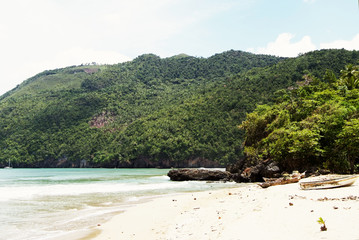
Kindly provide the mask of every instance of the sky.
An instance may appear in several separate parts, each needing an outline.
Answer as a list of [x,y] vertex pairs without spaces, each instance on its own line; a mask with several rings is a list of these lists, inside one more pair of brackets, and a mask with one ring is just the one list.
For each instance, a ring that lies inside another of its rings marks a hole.
[[198,57],[207,57],[232,49],[261,54],[289,57],[315,50],[334,48],[353,50],[359,50],[359,9],[358,0],[153,0],[0,0],[0,95],[12,89],[25,80],[45,70],[96,62],[102,64],[112,64],[131,60],[142,54],[152,53],[164,58],[183,53]]

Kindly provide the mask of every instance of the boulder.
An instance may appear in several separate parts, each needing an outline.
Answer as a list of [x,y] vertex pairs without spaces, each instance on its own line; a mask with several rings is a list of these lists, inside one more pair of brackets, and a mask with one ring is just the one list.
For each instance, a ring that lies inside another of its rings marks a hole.
[[227,171],[233,174],[239,173],[244,170],[242,169],[244,168],[246,159],[244,157],[240,158],[237,162],[230,164],[229,163],[226,167],[226,171]]
[[271,178],[280,177],[280,173],[281,171],[279,167],[276,162],[269,160],[265,161],[262,161],[252,166],[247,166],[241,162],[237,163],[233,165],[229,168],[226,168],[232,173],[232,180],[236,181],[237,182],[260,182],[264,181],[263,177],[267,178]]
[[272,161],[268,161],[264,166],[265,166],[262,171],[261,174],[264,176],[262,177],[271,178],[279,177],[281,171],[277,163]]
[[169,176],[172,181],[186,181],[190,180],[203,181],[227,181],[231,179],[231,173],[230,173],[226,171],[217,170],[203,169],[174,169],[169,171],[167,175]]

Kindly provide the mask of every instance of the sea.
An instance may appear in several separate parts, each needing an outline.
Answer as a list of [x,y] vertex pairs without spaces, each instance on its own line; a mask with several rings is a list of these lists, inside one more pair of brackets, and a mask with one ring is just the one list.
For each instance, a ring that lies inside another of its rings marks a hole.
[[0,240],[37,240],[70,239],[78,233],[85,233],[94,229],[98,225],[107,221],[116,214],[120,214],[129,207],[162,195],[211,190],[234,187],[236,183],[190,181],[182,182],[170,181],[167,175],[169,169],[49,169],[23,169],[14,168],[10,169],[0,169]]

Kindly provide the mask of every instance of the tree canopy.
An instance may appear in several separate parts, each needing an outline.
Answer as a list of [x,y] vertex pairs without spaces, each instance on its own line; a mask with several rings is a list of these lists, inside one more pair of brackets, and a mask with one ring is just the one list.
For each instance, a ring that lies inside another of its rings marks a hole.
[[244,151],[250,160],[256,162],[270,159],[279,163],[282,168],[289,171],[294,170],[307,170],[314,167],[328,169],[334,172],[354,172],[358,170],[359,135],[359,85],[355,84],[359,79],[359,67],[349,64],[341,71],[337,80],[332,73],[327,72],[322,79],[311,76],[306,76],[306,81],[297,83],[297,87],[286,90],[274,105],[259,105],[254,112],[248,114],[246,120],[241,123],[240,128],[245,129]]
[[[290,95],[285,89],[303,81],[303,75],[309,80],[325,75],[329,85],[337,86],[337,91],[346,91],[352,102],[356,100],[355,89],[341,84],[345,81],[345,74],[340,72],[348,63],[356,63],[359,58],[359,52],[342,50],[325,50],[313,52],[293,58],[280,58],[272,56],[258,55],[232,50],[206,58],[198,58],[185,55],[180,55],[169,58],[161,58],[152,54],[142,55],[129,62],[112,65],[85,65],[45,71],[25,81],[16,88],[0,97],[0,164],[5,165],[10,158],[14,166],[29,167],[61,167],[80,166],[80,161],[85,160],[92,166],[112,167],[119,166],[186,166],[190,160],[201,159],[223,165],[235,161],[243,155],[243,143],[244,131],[236,127],[260,104],[268,104],[283,99],[291,100],[295,91],[297,95],[308,95],[312,92],[297,89]],[[299,131],[290,136],[292,143],[297,139],[309,139],[313,141],[305,147],[319,157],[325,153],[315,144],[322,139],[320,131]],[[307,100],[299,103],[313,110],[319,100]],[[328,104],[331,110],[344,114],[342,106],[337,104]],[[331,99],[332,93],[323,93],[317,96],[321,99]],[[303,110],[293,115],[299,119],[309,114]],[[281,118],[276,121],[286,122],[288,113],[281,111]],[[302,153],[292,148],[292,158],[297,158]],[[260,117],[276,118],[273,114],[264,113]],[[254,143],[264,132],[258,131],[258,136],[252,136]],[[283,130],[276,135],[291,134]],[[261,123],[269,119],[256,119]]]

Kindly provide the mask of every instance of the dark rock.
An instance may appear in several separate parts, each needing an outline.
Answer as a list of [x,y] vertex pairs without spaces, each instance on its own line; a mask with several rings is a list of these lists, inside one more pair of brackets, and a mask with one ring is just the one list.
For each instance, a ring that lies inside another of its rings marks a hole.
[[237,182],[260,182],[264,181],[262,177],[268,178],[272,178],[279,177],[281,171],[279,167],[276,162],[268,160],[266,161],[262,161],[257,164],[253,166],[245,167],[246,165],[242,162],[232,165],[226,169],[232,173],[232,180],[236,181]]
[[330,174],[331,172],[330,170],[322,169],[321,169],[317,167],[310,167],[312,168],[308,168],[305,172],[305,176],[308,177],[314,176],[325,175]]
[[170,170],[167,175],[169,176],[172,181],[186,181],[190,180],[205,181],[227,181],[231,179],[231,175],[229,172],[225,171],[218,170],[200,169],[173,169],[175,170]]
[[245,164],[245,158],[242,158],[237,161],[237,162],[227,165],[226,170],[227,171],[233,174],[239,173],[242,172],[243,169]]
[[326,169],[319,169],[318,171],[320,175],[327,175],[331,173],[331,171]]
[[262,175],[261,177],[260,174],[259,175],[262,166],[261,165],[257,165],[253,167],[249,167],[245,169],[244,170],[241,175],[243,178],[247,179],[248,182],[259,182],[263,181]]
[[243,176],[241,176],[243,175],[239,173],[236,173],[232,174],[232,176],[231,180],[232,180],[238,183],[249,182],[249,179]]
[[281,171],[279,167],[276,162],[269,162],[269,164],[265,166],[261,173],[264,176],[262,177],[271,178],[279,177]]

